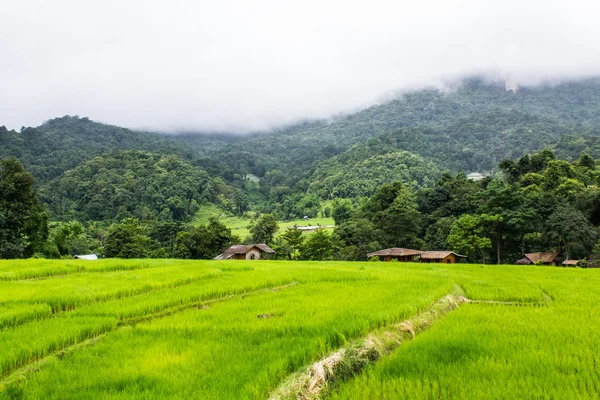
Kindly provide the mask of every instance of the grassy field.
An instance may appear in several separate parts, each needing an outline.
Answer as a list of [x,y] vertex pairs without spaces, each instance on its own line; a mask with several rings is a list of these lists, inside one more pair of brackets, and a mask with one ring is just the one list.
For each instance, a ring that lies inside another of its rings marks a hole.
[[323,396],[330,398],[374,399],[401,398],[598,398],[600,391],[600,324],[597,301],[600,295],[600,271],[543,267],[327,262],[131,260],[69,261],[0,261],[0,398],[171,398],[242,399],[268,398],[289,376],[336,351],[427,310],[433,303],[458,288],[470,301],[440,318],[430,328],[357,373],[333,378]]
[[[250,235],[248,227],[255,221],[251,218],[244,218],[225,212],[214,204],[202,205],[201,210],[197,213],[193,222],[194,225],[206,225],[211,217],[218,217],[222,223],[232,230],[232,233],[240,237],[241,240]],[[279,221],[279,234],[283,233],[287,227],[294,226],[312,226],[317,225],[330,227],[335,225],[333,218],[319,217],[308,220],[301,219],[283,222]],[[305,232],[306,235],[312,232]]]

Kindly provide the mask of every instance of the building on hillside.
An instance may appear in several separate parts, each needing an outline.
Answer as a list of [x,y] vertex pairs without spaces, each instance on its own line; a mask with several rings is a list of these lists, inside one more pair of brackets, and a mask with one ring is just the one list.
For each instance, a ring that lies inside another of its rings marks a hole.
[[472,172],[467,175],[467,179],[475,181],[480,181],[484,179],[487,176],[479,172]]
[[558,252],[538,252],[536,253],[525,253],[523,257],[516,261],[516,264],[523,265],[530,265],[535,264],[550,265],[554,266],[561,265],[563,259],[560,257]]
[[568,267],[579,267],[581,264],[581,260],[566,260],[564,261],[563,261],[562,265]]
[[89,260],[98,260],[98,258],[96,254],[90,254],[86,255],[77,255],[73,256],[74,259]]
[[404,262],[414,262],[418,261],[418,257],[422,252],[418,250],[409,249],[401,248],[390,248],[367,254],[367,257],[370,258],[375,256],[379,257],[380,261],[390,261],[393,259]]
[[424,263],[456,263],[462,261],[459,259],[464,259],[468,257],[449,251],[423,251],[420,255],[420,261]]
[[214,258],[214,260],[226,260],[230,259],[237,260],[260,260],[263,254],[275,254],[276,252],[266,244],[250,244],[248,245],[234,245],[227,249],[226,251]]

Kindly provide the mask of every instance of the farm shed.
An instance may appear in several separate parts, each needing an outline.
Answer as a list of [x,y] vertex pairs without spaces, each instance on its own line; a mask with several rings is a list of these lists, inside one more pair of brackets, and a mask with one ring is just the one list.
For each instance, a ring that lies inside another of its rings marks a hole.
[[214,258],[216,260],[224,260],[228,259],[241,260],[257,260],[261,259],[262,254],[275,254],[276,252],[266,244],[251,244],[247,245],[233,245],[223,253]]
[[421,262],[428,263],[456,263],[460,261],[460,258],[466,258],[466,256],[462,255],[449,251],[423,251],[420,256]]
[[580,266],[581,260],[564,260],[562,264],[563,266],[574,267]]
[[539,252],[535,253],[527,253],[520,259],[516,261],[516,264],[524,265],[539,264],[556,266],[562,264],[562,258],[560,257],[558,252]]
[[370,258],[375,256],[379,257],[379,261],[390,261],[393,259],[404,262],[413,262],[418,261],[417,257],[423,252],[417,250],[401,248],[390,248],[367,254],[367,257]]

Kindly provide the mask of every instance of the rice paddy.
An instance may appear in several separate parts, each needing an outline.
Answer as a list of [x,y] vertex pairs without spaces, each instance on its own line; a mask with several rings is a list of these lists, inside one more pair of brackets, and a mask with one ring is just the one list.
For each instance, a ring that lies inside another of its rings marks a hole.
[[600,271],[541,267],[333,262],[133,260],[67,261],[26,260],[0,262],[0,398],[160,398],[267,399],[291,377],[320,360],[419,315],[425,315],[433,303],[459,288],[469,302],[427,324],[410,340],[402,340],[367,363],[342,375],[330,376],[321,397],[336,399],[446,398],[598,398],[600,391],[600,324],[597,301],[600,296]]

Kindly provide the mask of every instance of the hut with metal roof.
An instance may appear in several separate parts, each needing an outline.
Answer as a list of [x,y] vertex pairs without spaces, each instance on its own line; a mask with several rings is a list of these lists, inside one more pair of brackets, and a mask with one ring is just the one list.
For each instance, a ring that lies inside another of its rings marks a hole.
[[227,249],[227,250],[213,259],[218,260],[226,260],[230,259],[237,260],[256,260],[261,259],[263,254],[275,254],[276,252],[266,244],[250,244],[248,245],[234,245]]
[[422,253],[420,250],[416,250],[403,248],[390,248],[367,254],[367,257],[370,258],[375,256],[379,257],[379,261],[390,261],[394,259],[398,261],[407,262],[413,262],[418,261],[418,256]]

